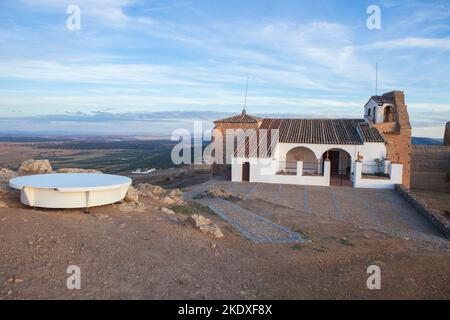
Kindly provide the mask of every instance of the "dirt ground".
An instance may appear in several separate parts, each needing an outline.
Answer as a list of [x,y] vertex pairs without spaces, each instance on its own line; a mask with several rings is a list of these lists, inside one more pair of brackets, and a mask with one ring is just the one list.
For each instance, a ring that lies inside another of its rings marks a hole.
[[[397,299],[401,298],[424,299],[450,299],[450,257],[448,247],[428,242],[410,240],[374,231],[363,230],[347,224],[325,219],[311,219],[300,228],[313,242],[304,245],[282,244],[255,244],[245,239],[227,224],[215,216],[209,215],[225,233],[225,239],[214,239],[183,223],[186,215],[169,216],[157,210],[148,202],[148,209],[140,214],[119,212],[117,205],[94,208],[88,216],[81,211],[33,210],[16,203],[9,203],[14,208],[0,208],[0,299],[274,299]],[[370,291],[366,288],[367,267],[374,264],[382,269],[382,289]],[[81,269],[81,290],[69,290],[66,286],[68,265],[78,265]]]

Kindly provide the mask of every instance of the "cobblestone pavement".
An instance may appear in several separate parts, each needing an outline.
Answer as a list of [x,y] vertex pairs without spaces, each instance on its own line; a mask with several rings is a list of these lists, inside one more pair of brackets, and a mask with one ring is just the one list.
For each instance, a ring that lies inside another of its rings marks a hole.
[[212,210],[235,228],[244,236],[248,239],[256,243],[304,243],[310,241],[298,233],[292,231],[258,215],[231,202],[220,198],[209,198],[207,199],[197,199],[198,202],[208,206]]
[[[291,210],[295,210],[300,214],[331,218],[339,221],[352,224],[365,229],[371,229],[405,238],[443,243],[448,243],[440,233],[411,206],[393,190],[363,189],[344,187],[323,187],[244,183],[236,183],[215,181],[215,185],[242,199],[260,199]],[[238,210],[233,215],[233,220],[238,220],[237,212],[242,212]],[[228,211],[224,211],[222,219],[228,216]],[[249,216],[248,212],[242,214]]]

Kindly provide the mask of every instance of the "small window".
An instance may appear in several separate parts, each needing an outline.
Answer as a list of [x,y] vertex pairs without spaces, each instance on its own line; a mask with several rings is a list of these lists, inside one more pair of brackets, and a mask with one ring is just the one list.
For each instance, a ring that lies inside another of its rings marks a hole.
[[368,112],[368,116],[371,116],[371,109],[369,107]]

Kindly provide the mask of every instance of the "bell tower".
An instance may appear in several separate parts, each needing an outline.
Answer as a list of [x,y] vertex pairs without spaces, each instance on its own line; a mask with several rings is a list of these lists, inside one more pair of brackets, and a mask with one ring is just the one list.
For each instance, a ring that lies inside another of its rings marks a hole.
[[386,143],[387,153],[387,158],[393,162],[400,163],[403,165],[403,185],[409,188],[410,184],[411,139],[411,128],[408,111],[405,102],[404,93],[401,91],[392,91],[379,96],[373,96],[365,106],[365,119],[381,133]]

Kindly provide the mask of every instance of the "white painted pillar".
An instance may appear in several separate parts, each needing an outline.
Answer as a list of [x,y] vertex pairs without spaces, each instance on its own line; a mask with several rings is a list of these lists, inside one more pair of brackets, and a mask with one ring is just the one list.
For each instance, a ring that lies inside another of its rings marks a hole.
[[384,169],[383,173],[386,174],[390,174],[391,161],[389,160],[384,160],[383,167],[384,165],[383,171]]
[[354,183],[355,179],[355,162],[353,161],[351,161],[350,168],[350,178],[353,183]]
[[317,171],[318,175],[321,175],[322,173],[321,158],[320,158],[318,159],[317,160]]
[[330,160],[325,160],[324,163],[324,170],[323,174],[326,179],[326,185],[329,186],[330,184],[331,169],[331,165]]
[[302,176],[303,174],[303,161],[297,161],[297,174],[298,176]]
[[360,186],[362,177],[361,178],[362,172],[362,163],[360,160],[356,160],[354,163],[355,168],[354,173],[354,187],[358,187]]
[[232,182],[241,182],[242,180],[242,161],[238,161],[238,159],[234,158],[231,159],[232,163],[232,175],[231,173]]

